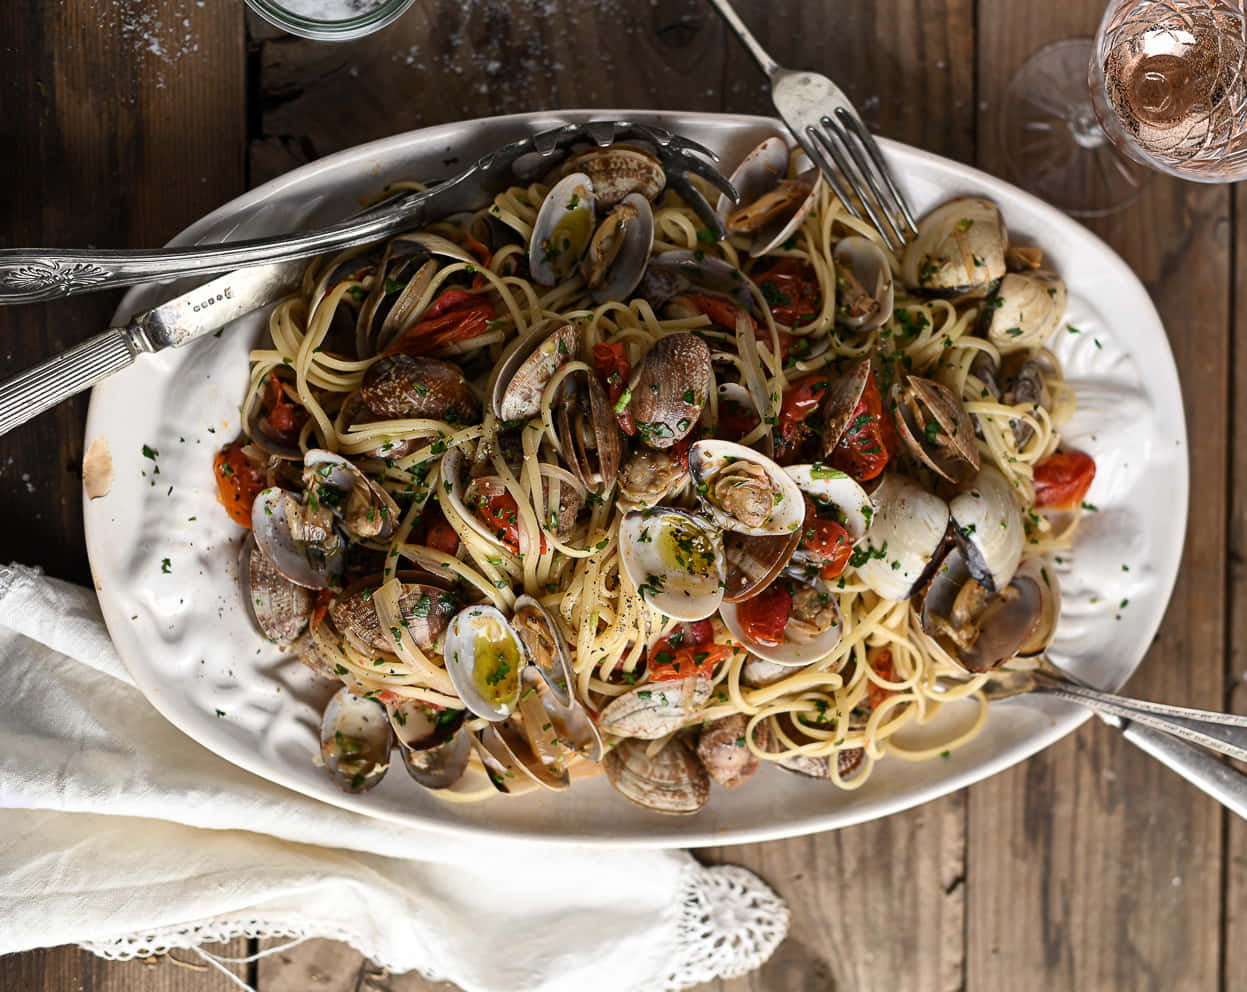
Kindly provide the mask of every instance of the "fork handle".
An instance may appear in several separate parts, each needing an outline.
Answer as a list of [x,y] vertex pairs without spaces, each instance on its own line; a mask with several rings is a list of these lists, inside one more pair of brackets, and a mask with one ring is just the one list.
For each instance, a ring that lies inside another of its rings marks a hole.
[[1240,760],[1247,760],[1247,716],[1220,713],[1129,698],[1064,681],[1051,681],[1039,676],[1033,690],[1077,702],[1100,714],[1152,728]]
[[[1247,819],[1247,775],[1207,751],[1163,733],[1129,721],[1121,721],[1121,728],[1124,736],[1139,748],[1212,797],[1238,816]],[[1111,724],[1119,723],[1110,719]]]
[[780,71],[780,67],[764,49],[726,0],[708,0],[753,57],[764,74],[771,78]]

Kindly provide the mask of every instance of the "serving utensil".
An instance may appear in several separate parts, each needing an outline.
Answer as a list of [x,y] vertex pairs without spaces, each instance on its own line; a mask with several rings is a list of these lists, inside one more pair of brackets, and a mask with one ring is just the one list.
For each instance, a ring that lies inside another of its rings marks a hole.
[[395,196],[345,221],[309,231],[238,242],[159,249],[155,251],[23,249],[0,249],[0,304],[30,303],[99,290],[191,275],[223,272],[251,265],[300,259],[373,242],[460,212],[486,207],[493,192],[522,167],[535,177],[549,169],[549,159],[587,141],[603,146],[616,141],[642,141],[653,147],[666,172],[667,184],[695,210],[703,224],[722,238],[723,230],[713,208],[690,181],[689,174],[697,175],[736,202],[737,196],[730,182],[713,167],[719,156],[699,143],[654,126],[607,120],[559,126],[509,143],[484,156],[457,175],[427,190]]
[[[1009,667],[991,673],[981,690],[988,701],[1002,700],[1028,693],[1049,695],[1078,703],[1096,712],[1106,723],[1121,730],[1126,738],[1239,815],[1247,819],[1247,775],[1209,753],[1209,749],[1239,760],[1247,760],[1247,716],[1227,714],[1130,698],[1095,688],[1057,667],[1043,655],[1028,661],[1011,662]],[[939,679],[936,689],[962,684],[963,680]]]
[[826,181],[852,215],[861,219],[858,203],[882,238],[894,249],[902,249],[906,241],[917,233],[917,225],[912,212],[894,180],[877,145],[844,92],[828,78],[820,74],[783,68],[769,56],[726,0],[709,0],[771,81],[774,106],[803,149],[819,167]]

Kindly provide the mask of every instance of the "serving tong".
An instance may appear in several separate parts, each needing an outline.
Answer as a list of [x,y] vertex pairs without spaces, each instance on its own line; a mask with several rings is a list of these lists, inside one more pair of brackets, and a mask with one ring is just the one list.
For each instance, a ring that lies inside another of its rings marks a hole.
[[[1247,716],[1222,713],[1135,699],[1094,688],[1055,665],[1044,655],[1032,659],[1012,661],[989,675],[981,690],[988,702],[1007,699],[1030,693],[1049,695],[1088,707],[1110,725],[1122,731],[1126,738],[1213,797],[1241,817],[1247,818],[1247,776],[1209,752],[1213,751],[1247,762]],[[942,677],[935,684],[936,691],[962,686],[965,680]]]
[[551,168],[549,160],[585,142],[603,146],[619,141],[642,141],[653,147],[666,173],[668,185],[691,206],[705,226],[723,238],[723,229],[714,209],[690,181],[690,174],[699,176],[735,202],[738,198],[730,182],[713,167],[719,156],[701,144],[658,127],[616,119],[569,124],[522,138],[490,152],[450,179],[420,192],[399,194],[369,208],[349,220],[308,231],[230,243],[167,248],[151,251],[115,250],[0,249],[0,305],[45,301],[81,293],[199,274],[220,273],[260,264],[290,261],[378,241],[456,213],[481,209],[512,174],[537,176]]
[[817,164],[826,182],[851,214],[862,220],[862,210],[886,243],[898,252],[917,232],[917,224],[878,147],[851,102],[832,80],[818,73],[782,68],[760,44],[726,0],[708,0],[756,61],[761,70],[771,80],[773,104],[806,154]]

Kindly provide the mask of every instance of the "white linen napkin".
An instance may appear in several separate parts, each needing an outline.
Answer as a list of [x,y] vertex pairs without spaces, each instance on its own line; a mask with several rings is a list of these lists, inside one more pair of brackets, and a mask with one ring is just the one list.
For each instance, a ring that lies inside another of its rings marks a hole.
[[702,868],[686,852],[568,848],[462,838],[382,821],[319,802],[252,775],[209,752],[168,723],[134,687],[116,654],[91,592],[17,565],[0,569],[0,655],[5,675],[0,714],[0,954],[73,942],[109,959],[137,957],[241,936],[327,937],[345,941],[382,967],[455,982],[470,992],[661,991],[747,973],[766,960],[787,932],[788,908],[757,876],[737,867]]

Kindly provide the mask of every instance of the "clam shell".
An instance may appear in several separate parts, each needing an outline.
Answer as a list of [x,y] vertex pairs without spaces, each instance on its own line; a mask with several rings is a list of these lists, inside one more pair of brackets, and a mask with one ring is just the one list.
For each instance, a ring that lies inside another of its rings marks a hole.
[[439,725],[433,710],[415,701],[404,700],[396,704],[386,705],[386,709],[396,741],[400,747],[404,765],[413,779],[427,788],[436,789],[447,788],[462,776],[471,753],[471,747],[467,732],[463,729],[464,711],[455,711],[449,722]]
[[1003,219],[995,204],[985,198],[965,197],[951,200],[935,208],[919,222],[917,235],[908,245],[901,261],[901,279],[908,289],[942,296],[983,295],[992,284],[1003,276],[1006,270],[1005,255],[1007,236]]
[[457,694],[471,712],[486,720],[494,722],[504,720],[515,710],[520,696],[522,667],[527,663],[527,649],[500,611],[490,605],[472,605],[455,615],[446,631],[443,655],[447,672]]
[[[757,771],[760,761],[745,742],[749,716],[738,713],[722,717],[714,721],[701,732],[696,750],[697,756],[711,778],[725,787],[732,788],[742,784]],[[758,725],[759,745],[765,750],[767,734],[767,724],[761,721]]]
[[389,767],[389,757],[393,744],[393,736],[385,708],[374,700],[354,695],[344,686],[329,701],[322,717],[320,738],[322,756],[326,770],[341,789],[352,793],[366,791],[379,783]]
[[459,368],[451,363],[427,357],[396,354],[383,357],[372,363],[366,371],[360,386],[360,398],[377,419],[428,418],[466,425],[478,423],[480,419],[480,405]]
[[865,332],[883,326],[891,318],[894,300],[894,282],[887,254],[873,240],[854,235],[838,242],[833,253],[837,275],[849,285],[837,287],[836,322],[856,331]]
[[291,532],[287,511],[287,491],[275,487],[263,491],[257,495],[252,508],[252,532],[259,549],[278,571],[292,582],[310,589],[326,589],[341,574],[345,564],[345,554],[336,554],[327,558],[314,547],[295,540]]
[[723,600],[726,571],[721,534],[717,528],[687,511],[664,507],[643,511],[633,510],[626,513],[619,527],[620,565],[648,604],[668,617],[687,621],[703,619],[712,615]]
[[643,741],[626,739],[619,742],[603,759],[603,769],[612,786],[628,800],[647,809],[662,813],[685,814],[697,812],[709,798],[710,778],[696,757],[679,741],[672,741],[652,757],[646,754],[647,746]]
[[564,177],[548,193],[542,203],[535,221],[529,247],[529,268],[533,279],[541,285],[554,286],[575,273],[581,257],[592,236],[596,221],[594,183],[584,172],[574,172]]
[[957,540],[965,555],[971,574],[991,592],[1009,585],[1021,560],[1025,542],[1025,527],[1014,488],[996,468],[985,465],[970,483],[969,488],[952,499],[949,504]]
[[[908,449],[919,462],[949,481],[957,483],[980,467],[980,458],[975,437],[973,420],[953,391],[939,382],[909,375],[903,388],[899,383],[893,387],[893,419],[898,433]],[[937,438],[927,434],[927,426],[933,422],[938,426]],[[921,426],[910,401],[917,403],[924,422]]]
[[711,679],[700,676],[693,676],[682,679],[643,684],[615,698],[599,713],[597,722],[600,732],[617,736],[645,740],[655,740],[674,732],[689,723],[710,697]]
[[801,540],[801,532],[799,528],[787,535],[759,536],[726,531],[723,536],[726,571],[724,602],[739,603],[759,593],[775,579],[791,560]]
[[1003,354],[1043,347],[1060,323],[1066,310],[1068,295],[1064,281],[1054,273],[1045,271],[1025,273],[1007,273],[991,297],[985,302],[980,330]]
[[691,289],[724,296],[738,306],[749,310],[753,304],[753,298],[743,272],[716,256],[683,249],[660,253],[652,257],[641,281],[641,295],[657,310],[674,297]]
[[620,502],[628,504],[627,508],[645,509],[656,505],[687,480],[687,471],[677,458],[668,451],[639,446],[635,448],[621,465],[618,480]]
[[[790,196],[783,197],[785,206],[760,225],[749,224],[749,229],[755,232],[748,252],[754,256],[766,255],[792,237],[815,206],[822,181],[821,176],[806,154],[799,150],[791,153],[785,141],[777,136],[765,140],[751,151],[733,173],[729,180],[738,192],[740,206],[734,209],[725,195],[720,197],[715,211],[727,230],[729,216],[740,216],[760,206],[760,201],[773,197],[787,184]],[[790,165],[790,155],[794,179],[787,179]]]
[[501,421],[524,421],[540,413],[542,392],[560,366],[579,357],[583,341],[583,333],[578,324],[553,318],[534,326],[528,334],[518,340],[500,364],[493,383],[491,408]]
[[749,637],[740,621],[736,605],[725,602],[720,608],[720,615],[733,638],[751,654],[766,661],[789,668],[803,667],[821,660],[831,653],[839,643],[843,634],[843,622],[834,594],[824,581],[816,576],[809,578],[790,576],[792,581],[818,588],[832,609],[833,618],[831,623],[808,641],[793,640],[787,637],[778,645],[762,644]]
[[[460,598],[452,591],[427,581],[402,582],[398,598],[398,605],[402,620],[416,645],[422,651],[436,651],[451,618],[461,606]],[[393,632],[383,627],[372,597],[381,583],[380,577],[372,577],[355,583],[336,598],[329,608],[329,616],[336,629],[345,636],[349,634],[376,651],[394,652],[396,639]]]
[[[544,763],[533,751],[522,731],[509,720],[489,724],[478,732],[479,749],[494,759],[504,770],[503,775],[517,775],[552,791],[560,791],[569,787],[570,779],[565,769],[558,765],[551,766]],[[498,783],[491,770],[491,777],[500,791],[511,791]]]
[[578,480],[588,489],[600,493],[609,490],[618,476],[624,441],[607,394],[595,375],[584,369],[575,369],[565,377],[555,407],[556,443],[560,454]]
[[630,397],[628,406],[642,442],[651,447],[663,449],[672,447],[693,430],[707,401],[713,378],[709,348],[701,338],[689,333],[681,332],[664,337],[651,347],[632,374],[628,389]]
[[340,496],[333,504],[334,513],[342,520],[346,531],[356,538],[386,540],[392,535],[400,515],[398,505],[388,492],[348,459],[336,453],[320,449],[310,449],[304,456],[304,484],[313,483],[320,498],[324,498],[322,487],[331,486]]
[[783,469],[796,483],[801,490],[819,503],[832,505],[836,510],[840,522],[848,534],[850,541],[855,543],[865,536],[874,518],[875,511],[873,502],[863,487],[845,473],[817,464],[788,465]]
[[631,194],[639,194],[648,201],[654,201],[666,186],[666,176],[660,161],[647,151],[624,143],[618,143],[602,148],[595,148],[572,157],[563,166],[563,172],[575,171],[586,174],[591,181],[599,206],[611,207]]
[[253,535],[249,533],[240,554],[239,577],[242,597],[252,618],[263,635],[279,645],[293,643],[307,627],[315,599],[308,589],[288,580],[258,548]]
[[753,449],[733,442],[714,440],[694,442],[688,453],[689,470],[702,503],[715,521],[724,529],[752,535],[783,535],[797,531],[804,519],[804,501],[798,484],[778,465]]
[[573,682],[572,670],[565,639],[561,629],[554,617],[537,599],[526,594],[516,597],[511,625],[527,650],[530,661],[543,677],[555,699],[566,707],[573,702],[572,688]]
[[877,595],[890,600],[904,600],[925,581],[936,561],[947,532],[950,512],[946,502],[913,481],[889,472],[872,495],[876,513],[863,547],[876,554],[857,567],[857,574]]
[[645,273],[654,241],[655,229],[653,213],[649,200],[637,193],[631,193],[604,218],[590,243],[582,264],[591,297],[595,303],[627,299],[637,287]]

